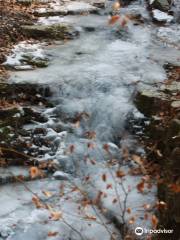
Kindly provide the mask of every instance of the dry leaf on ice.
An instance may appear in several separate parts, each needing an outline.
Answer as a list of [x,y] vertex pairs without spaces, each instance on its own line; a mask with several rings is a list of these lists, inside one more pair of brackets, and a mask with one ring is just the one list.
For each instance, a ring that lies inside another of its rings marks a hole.
[[38,168],[36,167],[31,167],[29,170],[30,175],[32,179],[37,177],[40,176],[40,172]]
[[51,218],[50,216],[51,220],[56,221],[57,221],[62,218],[62,213],[61,212],[57,212],[53,211],[52,213],[51,211]]

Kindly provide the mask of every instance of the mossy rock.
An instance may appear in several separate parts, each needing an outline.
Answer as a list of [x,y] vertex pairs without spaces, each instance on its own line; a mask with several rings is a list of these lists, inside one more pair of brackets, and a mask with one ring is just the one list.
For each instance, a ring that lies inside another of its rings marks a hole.
[[23,55],[23,58],[21,62],[24,63],[28,64],[29,65],[35,66],[36,67],[43,68],[48,66],[48,58],[44,58],[36,57],[37,58],[27,55]]
[[50,26],[41,25],[23,26],[22,27],[24,33],[29,37],[31,37],[37,39],[43,39],[41,38],[50,39],[60,40],[67,39],[71,39],[75,37],[79,34],[77,30],[70,26],[62,24],[54,24]]

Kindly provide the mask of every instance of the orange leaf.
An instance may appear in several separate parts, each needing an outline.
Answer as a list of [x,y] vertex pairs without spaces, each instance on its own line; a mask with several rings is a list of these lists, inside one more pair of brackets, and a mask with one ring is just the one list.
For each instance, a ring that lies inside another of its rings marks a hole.
[[40,175],[40,171],[39,170],[37,167],[31,167],[29,170],[30,175],[32,179],[38,177]]
[[61,217],[62,219],[62,213],[61,212],[57,212],[53,211],[52,213],[51,211],[51,220],[56,221],[60,219]]
[[44,204],[43,205],[38,197],[34,196],[32,199],[32,201],[36,207],[37,208],[44,208],[45,207]]
[[52,196],[52,193],[48,191],[42,191],[45,196],[50,197]]
[[111,25],[115,24],[120,18],[120,16],[119,15],[115,15],[111,17],[108,23]]
[[127,210],[126,210],[129,215],[131,212],[131,208],[127,208]]
[[158,223],[158,219],[154,214],[151,219],[152,224],[154,228],[156,228]]

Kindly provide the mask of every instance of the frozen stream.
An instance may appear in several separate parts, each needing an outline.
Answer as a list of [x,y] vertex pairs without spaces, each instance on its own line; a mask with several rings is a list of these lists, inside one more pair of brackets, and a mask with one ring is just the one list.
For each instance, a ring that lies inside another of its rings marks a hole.
[[[1,196],[0,201],[0,227],[2,239],[15,240],[34,240],[49,239],[48,231],[59,233],[52,238],[57,240],[80,239],[96,240],[105,239],[110,239],[109,232],[115,232],[116,239],[122,239],[114,224],[107,223],[109,231],[102,224],[108,220],[98,209],[91,208],[88,204],[84,210],[78,208],[83,196],[78,192],[69,193],[74,187],[73,183],[81,187],[88,195],[90,199],[94,199],[99,191],[106,193],[101,201],[102,206],[122,221],[122,210],[120,204],[114,200],[119,194],[122,204],[125,197],[124,187],[128,195],[126,208],[131,208],[131,213],[125,214],[124,218],[127,223],[134,217],[135,221],[131,223],[131,230],[136,226],[150,226],[150,222],[144,220],[143,204],[153,204],[156,199],[156,187],[146,190],[144,194],[139,193],[136,186],[140,181],[142,176],[129,175],[129,170],[136,164],[130,161],[126,164],[122,160],[123,150],[127,147],[135,153],[143,154],[143,150],[128,132],[124,138],[126,120],[130,113],[136,118],[142,117],[133,104],[134,93],[138,87],[145,88],[162,81],[167,77],[163,67],[165,62],[178,63],[179,51],[170,44],[165,44],[157,38],[158,28],[152,26],[144,6],[136,3],[122,10],[128,13],[139,12],[145,18],[147,23],[134,26],[132,21],[122,30],[117,25],[113,27],[107,25],[107,16],[80,16],[66,17],[69,22],[73,21],[80,32],[80,37],[74,40],[47,47],[45,51],[52,59],[50,64],[47,68],[12,73],[11,80],[17,82],[47,83],[54,93],[52,101],[56,104],[55,108],[47,110],[44,114],[48,116],[49,122],[40,126],[48,129],[49,137],[56,147],[42,158],[52,159],[68,174],[69,182],[61,180],[47,179],[28,183],[28,187],[37,193],[57,211],[62,211],[64,219],[82,234],[81,236],[75,231],[62,221],[51,221],[48,210],[35,208],[31,201],[32,194],[26,191],[22,185],[12,185],[0,187]],[[119,165],[126,176],[123,179],[123,188],[121,182],[114,183],[114,177]],[[49,198],[42,194],[42,190],[50,191],[53,195]],[[109,169],[106,162],[116,158],[114,165]],[[66,195],[60,197],[60,186],[64,185]],[[88,32],[83,29],[89,26],[95,30]],[[96,216],[96,221],[89,218],[86,216]],[[107,179],[101,178],[104,173]],[[56,132],[57,127],[62,130]],[[168,32],[169,27],[163,31]],[[79,116],[76,121],[74,120],[77,115]]]

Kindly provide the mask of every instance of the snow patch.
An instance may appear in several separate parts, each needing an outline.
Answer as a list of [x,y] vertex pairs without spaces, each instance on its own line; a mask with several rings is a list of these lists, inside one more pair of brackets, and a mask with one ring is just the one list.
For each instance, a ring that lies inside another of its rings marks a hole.
[[155,20],[162,22],[160,21],[171,22],[173,20],[173,16],[169,15],[168,14],[157,9],[156,9],[152,10],[152,11],[154,19],[157,19]]

